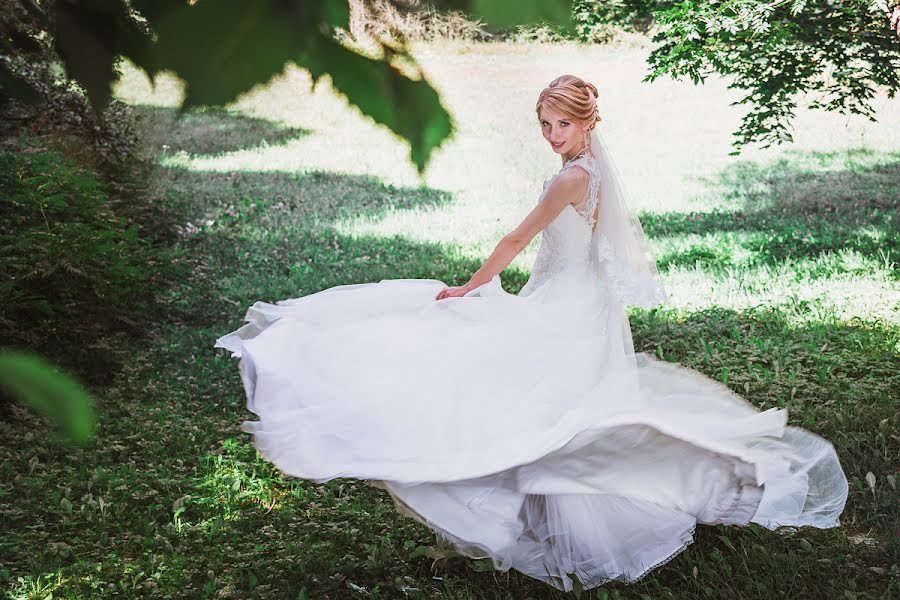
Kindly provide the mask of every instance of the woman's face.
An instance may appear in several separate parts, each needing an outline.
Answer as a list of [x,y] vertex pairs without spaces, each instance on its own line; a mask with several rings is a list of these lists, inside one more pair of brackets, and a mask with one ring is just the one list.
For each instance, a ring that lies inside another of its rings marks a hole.
[[583,128],[578,126],[574,121],[562,114],[542,106],[539,112],[540,122],[544,138],[548,141],[555,152],[564,156],[571,156],[578,152],[583,144]]

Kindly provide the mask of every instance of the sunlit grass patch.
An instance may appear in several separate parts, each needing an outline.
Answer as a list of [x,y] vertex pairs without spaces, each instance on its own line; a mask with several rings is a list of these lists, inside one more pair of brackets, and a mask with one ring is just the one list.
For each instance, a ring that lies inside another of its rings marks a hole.
[[[190,112],[180,124],[172,120],[180,85],[165,77],[156,93],[131,72],[118,91],[135,109],[157,168],[143,185],[177,225],[172,244],[192,261],[190,271],[162,295],[165,313],[140,324],[150,331],[111,385],[95,390],[101,417],[96,445],[72,451],[49,442],[39,419],[14,407],[0,421],[0,587],[23,594],[55,587],[53,597],[252,598],[559,598],[568,597],[516,572],[497,573],[470,559],[443,556],[430,530],[398,514],[386,493],[359,481],[337,479],[321,485],[283,475],[256,452],[239,426],[248,414],[234,359],[212,347],[216,337],[236,328],[251,302],[296,297],[340,284],[412,277],[463,283],[492,248],[534,205],[543,180],[560,166],[532,119],[534,96],[552,77],[566,71],[595,77],[601,86],[604,131],[641,215],[671,298],[657,309],[631,311],[637,349],[700,371],[742,395],[759,408],[787,408],[790,424],[808,428],[833,442],[852,487],[840,529],[784,535],[759,528],[699,527],[691,549],[635,585],[603,585],[608,598],[885,597],[896,583],[896,408],[900,346],[897,267],[898,104],[885,103],[879,125],[808,115],[795,148],[726,158],[735,113],[720,85],[640,84],[643,53],[600,48],[433,46],[422,54],[426,67],[460,121],[458,135],[439,150],[423,181],[414,176],[403,142],[349,108],[325,81],[311,93],[307,75],[293,68],[224,109]],[[538,240],[502,276],[508,290],[522,288]]]
[[30,576],[22,576],[16,577],[15,583],[9,587],[6,597],[12,600],[37,600],[41,599],[52,598],[54,592],[60,588],[66,582],[66,578],[59,572]]
[[760,160],[740,160],[713,174],[704,176],[702,180],[719,199],[718,207],[724,209],[740,209],[750,212],[772,211],[777,214],[803,207],[811,210],[847,212],[859,209],[868,210],[896,206],[898,199],[896,185],[900,152],[889,146],[879,149],[868,147],[850,146],[827,150],[809,150],[787,149]]
[[807,256],[802,250],[775,261],[766,250],[769,239],[763,233],[739,233],[675,236],[654,240],[669,299],[665,305],[689,311],[719,306],[737,310],[762,306],[781,308],[795,322],[830,322],[834,320],[879,319],[895,324],[900,323],[900,281],[898,277],[897,256],[880,249],[868,254],[852,248],[825,251]]
[[185,535],[187,531],[205,534],[211,540],[215,534],[227,527],[229,522],[241,519],[247,510],[264,515],[290,501],[304,498],[293,485],[286,485],[281,475],[250,446],[238,443],[234,438],[224,440],[217,452],[209,452],[204,455],[200,471],[191,490],[173,502],[171,527],[177,535]]

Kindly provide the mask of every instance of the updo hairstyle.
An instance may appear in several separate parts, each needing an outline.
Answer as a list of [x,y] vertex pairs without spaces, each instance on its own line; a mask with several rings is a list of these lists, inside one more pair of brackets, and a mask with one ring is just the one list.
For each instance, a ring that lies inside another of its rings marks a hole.
[[597,107],[596,100],[598,96],[597,88],[592,84],[572,75],[562,75],[553,80],[548,86],[541,91],[536,106],[536,112],[540,120],[540,111],[543,106],[547,108],[563,114],[581,125],[588,124],[591,131],[601,119]]

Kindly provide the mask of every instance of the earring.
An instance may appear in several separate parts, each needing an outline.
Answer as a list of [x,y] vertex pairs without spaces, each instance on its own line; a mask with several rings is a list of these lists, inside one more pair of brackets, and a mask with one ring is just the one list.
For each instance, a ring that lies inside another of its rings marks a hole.
[[588,148],[589,146],[589,140],[587,131],[583,131],[583,139],[584,145],[583,143],[584,148]]

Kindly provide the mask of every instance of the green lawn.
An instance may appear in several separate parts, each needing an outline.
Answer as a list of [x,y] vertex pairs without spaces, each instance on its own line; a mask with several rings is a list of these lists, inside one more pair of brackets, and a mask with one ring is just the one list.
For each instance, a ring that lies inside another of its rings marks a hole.
[[[350,479],[319,485],[283,477],[256,455],[237,425],[248,417],[234,359],[212,348],[215,338],[238,326],[248,304],[304,295],[335,285],[391,278],[435,278],[461,284],[536,201],[542,181],[560,165],[541,137],[533,112],[537,92],[556,75],[568,72],[593,80],[601,90],[602,128],[651,240],[671,298],[664,307],[631,313],[636,347],[723,381],[761,408],[787,407],[791,421],[833,441],[852,487],[840,530],[803,530],[791,536],[758,528],[698,527],[695,545],[636,585],[615,584],[581,595],[593,598],[899,598],[897,402],[900,373],[900,235],[900,100],[883,100],[880,123],[801,111],[795,145],[727,157],[738,115],[721,80],[700,88],[675,82],[642,85],[644,48],[420,45],[416,53],[458,122],[457,136],[438,151],[423,181],[418,180],[403,143],[346,106],[324,80],[312,93],[305,73],[293,69],[225,109],[191,113],[178,123],[173,118],[181,89],[167,79],[153,91],[139,74],[129,69],[116,94],[133,105],[153,168],[140,199],[175,222],[178,233],[169,244],[190,266],[190,273],[164,292],[145,338],[134,340],[125,365],[111,383],[94,388],[101,420],[93,444],[76,450],[48,439],[46,423],[17,407],[0,424],[0,580],[10,598],[167,597],[190,598],[560,598],[566,595],[515,572],[498,574],[478,562],[452,557],[438,561],[429,530],[397,514],[386,493]],[[502,276],[513,292],[525,282],[536,242]]]

